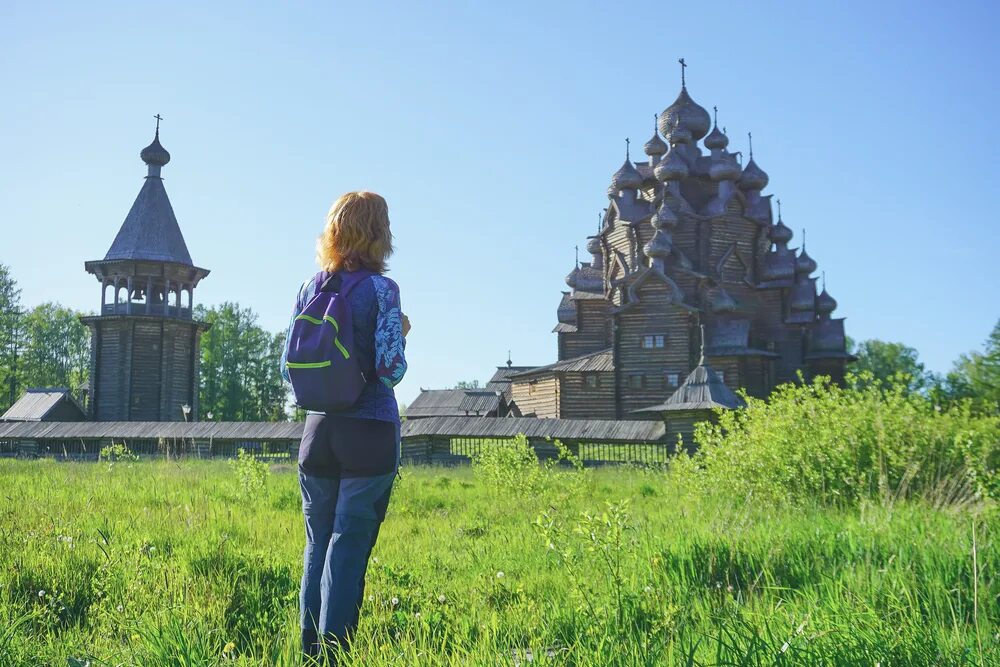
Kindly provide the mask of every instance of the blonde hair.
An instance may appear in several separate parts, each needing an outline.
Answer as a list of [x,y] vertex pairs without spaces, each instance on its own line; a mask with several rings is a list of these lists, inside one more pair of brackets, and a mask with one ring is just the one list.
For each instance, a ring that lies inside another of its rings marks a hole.
[[387,203],[384,198],[373,192],[359,191],[346,193],[337,199],[328,212],[324,229],[317,241],[317,261],[321,269],[327,271],[344,270],[353,271],[363,268],[382,274],[386,268],[386,261],[393,251]]

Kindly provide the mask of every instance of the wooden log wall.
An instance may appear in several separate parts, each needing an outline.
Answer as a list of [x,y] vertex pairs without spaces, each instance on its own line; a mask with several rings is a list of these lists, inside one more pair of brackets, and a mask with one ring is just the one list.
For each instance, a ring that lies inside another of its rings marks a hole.
[[577,332],[559,333],[559,360],[568,359],[607,349],[611,346],[610,311],[611,303],[603,299],[581,299],[575,301],[577,310]]
[[[665,401],[675,389],[666,385],[667,373],[678,373],[681,380],[691,371],[690,361],[689,316],[688,311],[672,304],[668,287],[654,278],[644,283],[638,290],[639,303],[618,314],[619,331],[615,354],[621,407],[619,418],[632,418],[631,411]],[[645,335],[666,335],[665,348],[649,349],[641,347]],[[642,387],[631,387],[630,378],[635,375],[641,376]]]
[[[561,377],[561,396],[560,416],[565,419],[615,419],[614,400],[614,372],[583,372],[563,373]],[[591,387],[587,380],[590,375],[597,383],[597,387]]]

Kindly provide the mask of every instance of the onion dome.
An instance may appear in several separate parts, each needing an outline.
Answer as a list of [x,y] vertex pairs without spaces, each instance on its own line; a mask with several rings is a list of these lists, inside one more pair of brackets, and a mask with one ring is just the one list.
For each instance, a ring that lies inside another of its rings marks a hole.
[[602,253],[602,248],[600,238],[595,236],[590,238],[587,243],[586,248],[589,253],[593,255],[598,255]]
[[611,183],[608,189],[608,193],[612,195],[616,194],[622,190],[633,190],[640,187],[643,179],[641,175],[627,157],[621,168],[613,175]]
[[568,293],[564,292],[557,310],[557,321],[563,324],[576,324],[576,308]]
[[824,287],[821,293],[817,297],[815,303],[815,308],[818,313],[822,315],[827,315],[836,309],[837,305],[836,301],[827,291]]
[[728,138],[719,128],[717,124],[716,124],[712,131],[704,140],[704,144],[709,150],[724,149],[727,147],[729,142]]
[[705,109],[693,101],[686,90],[686,86],[682,85],[682,89],[676,100],[661,113],[659,119],[659,130],[665,136],[671,137],[671,132],[674,128],[683,129],[690,133],[692,139],[697,141],[708,133],[711,121],[709,114]]
[[669,235],[661,230],[657,230],[649,242],[643,248],[645,254],[651,258],[666,258],[671,254],[672,248]]
[[796,259],[796,272],[807,276],[815,271],[817,267],[817,263],[808,255],[804,247]]
[[680,155],[677,150],[671,150],[668,154],[666,158],[661,160],[654,169],[654,174],[656,178],[662,181],[680,180],[688,176],[689,170],[688,166]]
[[644,150],[645,154],[652,157],[661,156],[667,152],[668,147],[657,130],[655,120],[654,122],[654,134],[652,138],[644,144]]
[[745,190],[761,190],[766,187],[769,181],[769,177],[756,163],[751,156],[749,161],[743,170],[738,182],[738,185]]
[[667,136],[667,138],[671,145],[676,146],[680,144],[689,144],[692,140],[692,133],[682,126],[675,126]]
[[152,167],[161,167],[167,164],[170,160],[170,153],[159,143],[158,128],[151,144],[146,147],[140,152],[140,156],[144,163]]
[[567,285],[571,288],[575,289],[577,286],[577,281],[579,274],[580,269],[576,265],[573,270],[565,277],[565,281]]
[[741,171],[740,167],[733,154],[723,154],[713,159],[709,167],[709,175],[713,181],[734,180],[740,177]]
[[777,244],[786,244],[793,238],[793,231],[783,223],[779,213],[779,220],[769,229],[768,234],[770,240]]
[[677,216],[671,208],[667,204],[665,197],[656,211],[650,221],[652,226],[658,229],[664,227],[672,228],[676,226],[679,221]]

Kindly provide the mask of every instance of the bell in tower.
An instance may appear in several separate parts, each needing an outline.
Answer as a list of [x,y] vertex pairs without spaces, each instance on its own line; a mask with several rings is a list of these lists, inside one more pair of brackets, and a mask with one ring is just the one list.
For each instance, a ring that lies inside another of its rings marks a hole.
[[139,153],[148,170],[143,185],[104,259],[86,262],[84,268],[101,282],[101,303],[99,315],[80,318],[92,332],[89,418],[100,421],[164,421],[197,420],[198,411],[199,361],[200,336],[210,325],[193,320],[193,290],[210,271],[194,266],[162,181],[160,171],[170,160],[170,155],[159,142],[159,115],[153,142]]

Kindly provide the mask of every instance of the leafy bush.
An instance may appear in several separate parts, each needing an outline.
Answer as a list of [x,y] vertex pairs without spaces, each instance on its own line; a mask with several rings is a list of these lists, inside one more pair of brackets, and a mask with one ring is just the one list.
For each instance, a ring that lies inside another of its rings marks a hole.
[[696,430],[698,472],[708,487],[727,488],[740,495],[754,494],[768,498],[852,503],[874,494],[889,498],[917,494],[935,498],[944,492],[953,500],[978,495],[998,496],[997,470],[1000,465],[1000,418],[975,416],[964,403],[944,411],[921,395],[909,394],[898,385],[884,386],[862,373],[849,388],[838,387],[824,377],[807,384],[787,384],[778,388],[767,401],[746,397],[747,409],[720,413],[718,423],[701,422]]
[[251,453],[240,447],[237,459],[231,459],[229,463],[237,477],[240,496],[245,499],[249,499],[257,497],[264,491],[270,472],[269,466],[264,462],[259,460]]
[[113,443],[102,448],[99,456],[100,460],[108,462],[108,470],[112,469],[117,462],[133,463],[139,460],[139,457],[128,448],[126,444],[122,443]]
[[481,480],[487,486],[495,490],[508,490],[517,493],[528,493],[539,490],[543,482],[545,471],[539,464],[538,457],[525,436],[521,433],[510,442],[484,445],[471,461],[475,477]]

